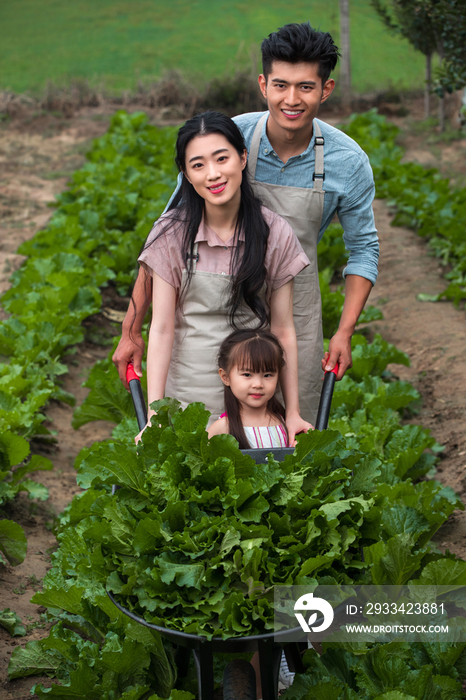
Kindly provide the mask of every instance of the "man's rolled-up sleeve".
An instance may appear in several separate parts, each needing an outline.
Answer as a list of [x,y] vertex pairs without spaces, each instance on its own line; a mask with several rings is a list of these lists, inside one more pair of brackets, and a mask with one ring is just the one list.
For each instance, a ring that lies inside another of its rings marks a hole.
[[166,213],[172,201],[175,197],[179,190],[181,186],[183,175],[182,173],[178,173],[177,179],[177,183],[175,189],[171,195],[167,203],[163,212],[164,213]]
[[339,202],[337,210],[338,217],[344,230],[343,238],[347,249],[350,253],[348,262],[343,272],[344,277],[349,274],[357,275],[369,279],[374,285],[378,274],[379,241],[375,225],[372,204],[375,192],[375,188],[372,170],[366,154],[360,154],[355,162],[355,167],[347,181],[345,191]]

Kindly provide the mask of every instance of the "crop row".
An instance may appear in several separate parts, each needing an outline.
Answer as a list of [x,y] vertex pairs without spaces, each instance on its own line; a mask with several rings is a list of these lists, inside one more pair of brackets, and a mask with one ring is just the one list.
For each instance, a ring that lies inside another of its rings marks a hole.
[[399,129],[373,110],[363,115],[354,115],[343,129],[346,133],[357,141],[369,156],[373,170],[378,197],[387,199],[388,205],[397,209],[392,224],[410,227],[427,240],[433,252],[445,268],[445,276],[449,283],[446,289],[438,295],[427,297],[423,294],[423,300],[436,301],[442,299],[452,300],[457,306],[466,298],[466,188],[452,188],[447,178],[442,178],[436,168],[426,169],[422,165],[410,162],[401,162],[405,151],[395,144]]
[[[11,316],[0,323],[0,369],[0,507],[21,491],[26,491],[31,498],[47,499],[47,489],[28,477],[31,472],[52,468],[51,462],[44,457],[30,456],[30,439],[46,439],[50,434],[45,425],[44,406],[53,399],[73,404],[75,399],[60,387],[60,378],[68,370],[62,360],[83,338],[82,321],[102,308],[100,289],[111,282],[124,293],[132,281],[132,264],[153,222],[162,211],[177,179],[172,157],[175,129],[159,129],[149,125],[145,114],[128,115],[122,112],[114,116],[107,134],[94,142],[85,167],[74,173],[68,190],[58,198],[57,209],[47,227],[19,248],[19,253],[29,256],[27,262],[11,277],[12,286],[2,297],[3,308]],[[19,525],[10,520],[0,520],[0,561],[18,564],[24,559],[27,545],[24,533]]]
[[[68,370],[62,360],[84,336],[82,321],[101,309],[101,288],[113,283],[120,294],[126,294],[132,282],[137,255],[153,223],[163,210],[177,180],[173,158],[176,128],[159,129],[150,125],[145,114],[115,113],[106,136],[96,140],[87,156],[88,163],[72,176],[69,188],[57,198],[56,211],[47,227],[19,248],[19,253],[28,256],[28,261],[11,277],[11,288],[2,296],[2,306],[11,316],[0,324],[0,373],[0,507],[24,490],[32,498],[47,499],[47,489],[28,477],[35,471],[52,469],[51,462],[44,457],[30,456],[30,440],[36,438],[46,439],[51,435],[44,425],[45,417],[43,409],[51,399],[74,404],[74,397],[61,388],[60,379]],[[24,533],[18,524],[5,519],[0,521],[0,560],[18,565],[24,558],[27,546]],[[328,293],[326,322],[331,325],[338,316],[343,297],[340,293]],[[331,255],[342,254],[342,242]],[[334,228],[332,240],[339,236],[338,229]],[[372,318],[369,310],[364,320]]]
[[[36,687],[38,697],[75,697],[134,700],[148,698],[154,689],[163,697],[187,697],[171,690],[176,679],[172,653],[156,634],[135,624],[115,608],[105,593],[109,590],[128,606],[160,622],[160,608],[169,606],[173,624],[203,633],[244,634],[271,628],[270,600],[260,594],[272,584],[285,582],[466,583],[466,563],[438,553],[430,538],[459,503],[454,493],[432,480],[418,481],[420,477],[433,474],[435,441],[420,426],[400,425],[401,413],[419,396],[409,384],[396,381],[386,371],[388,363],[408,363],[408,358],[377,336],[371,344],[362,336],[353,337],[354,366],[335,391],[331,430],[302,437],[295,455],[285,463],[256,467],[240,455],[231,437],[220,436],[206,445],[205,412],[196,404],[181,413],[172,402],[162,402],[159,408],[160,423],[146,432],[139,452],[134,445],[135,424],[128,394],[120,386],[109,358],[95,365],[86,384],[92,389],[87,400],[75,413],[75,427],[102,416],[117,423],[112,439],[82,452],[77,461],[79,483],[87,490],[72,502],[63,516],[58,537],[60,544],[43,593],[36,594],[34,601],[47,607],[57,622],[46,640],[32,642],[12,655],[10,678],[46,672],[63,682],[48,692]],[[124,176],[133,175],[132,205],[138,201],[144,179],[142,168],[115,174],[137,148],[146,157],[146,133],[152,133],[141,117],[119,114],[108,135],[95,144],[89,166],[75,175],[71,191],[62,196],[58,216],[71,216],[79,230],[66,254],[90,253],[96,269],[107,269],[97,281],[125,288],[132,278],[128,268],[157,213],[152,209],[142,225],[133,208],[124,228],[121,224],[128,188]],[[460,698],[465,645],[423,644],[413,648],[398,644],[366,644],[357,650],[328,643],[322,658],[310,651],[307,656],[310,672],[298,678],[287,694],[289,698],[394,698]],[[342,295],[328,288],[334,271],[344,263],[344,252],[338,228],[333,227],[319,251],[326,337],[330,336],[341,311]],[[38,236],[21,251],[38,258],[52,245],[66,246],[68,227],[53,232],[54,218],[49,230]],[[120,267],[108,263],[110,250],[117,261],[120,242],[125,252]],[[114,241],[95,244],[106,226]],[[364,320],[381,317],[376,310],[368,310]],[[116,232],[137,230],[120,241]],[[374,115],[360,119],[377,124],[379,118]],[[122,487],[111,497],[111,483]],[[147,207],[157,190],[149,191]]]
[[[424,475],[433,476],[435,442],[423,428],[399,423],[404,410],[420,397],[408,383],[395,381],[386,370],[388,364],[409,362],[407,357],[377,335],[371,344],[361,334],[353,338],[353,368],[335,390],[330,431],[301,437],[297,453],[285,463],[256,467],[241,455],[230,436],[220,436],[207,445],[204,409],[195,404],[182,413],[169,401],[159,406],[160,423],[146,432],[139,452],[132,441],[136,430],[130,398],[119,382],[109,357],[96,365],[88,378],[89,397],[75,413],[74,427],[103,416],[117,424],[112,439],[82,451],[77,461],[78,481],[85,490],[64,512],[58,536],[60,546],[42,592],[33,597],[56,621],[48,638],[14,651],[9,670],[10,678],[46,673],[62,681],[50,690],[36,688],[37,697],[145,700],[154,692],[182,700],[188,697],[172,690],[176,674],[171,651],[157,634],[141,627],[119,612],[106,595],[109,589],[126,605],[160,622],[160,607],[169,607],[173,624],[205,634],[245,634],[270,628],[272,611],[264,589],[282,582],[387,583],[466,583],[466,563],[438,553],[430,538],[459,503],[454,493]],[[82,339],[81,320],[100,309],[100,287],[110,283],[125,294],[132,280],[132,265],[154,219],[159,215],[174,184],[173,153],[174,129],[158,130],[148,125],[144,115],[116,114],[108,134],[95,142],[86,167],[74,174],[70,189],[60,197],[57,212],[46,229],[20,249],[30,258],[16,276],[4,304],[13,315],[0,329],[1,351],[22,367],[20,343],[29,357],[30,376],[43,377],[50,383],[26,422],[6,428],[24,441],[43,431],[41,407],[51,398],[66,398],[59,386],[63,354]],[[380,699],[401,688],[398,698],[461,698],[459,678],[464,675],[465,645],[424,644],[415,649],[397,644],[366,644],[357,650],[328,643],[323,656],[308,652],[309,673],[296,679],[288,698]],[[345,255],[339,227],[331,227],[319,249],[326,338],[331,335],[340,315],[343,295],[328,286],[335,270],[344,264]],[[355,129],[361,119],[365,129],[380,128],[380,118],[373,114],[352,120]],[[380,312],[368,308],[363,320],[380,319]],[[22,406],[29,390],[15,394]],[[110,495],[110,484],[122,486],[115,496]]]

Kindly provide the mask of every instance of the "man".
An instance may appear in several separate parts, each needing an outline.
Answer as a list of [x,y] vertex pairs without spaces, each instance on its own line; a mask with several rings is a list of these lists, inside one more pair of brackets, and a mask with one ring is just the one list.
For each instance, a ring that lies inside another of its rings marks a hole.
[[[316,119],[320,105],[329,97],[336,84],[329,76],[338,59],[338,50],[329,34],[313,30],[309,23],[285,25],[262,42],[263,73],[259,77],[259,86],[267,102],[268,112],[243,114],[234,119],[243,133],[248,151],[248,170],[255,193],[265,205],[288,220],[312,264],[295,278],[294,317],[298,341],[301,416],[314,423],[319,400],[322,370],[331,370],[339,363],[337,378],[341,379],[351,363],[351,338],[361,312],[377,277],[378,241],[372,210],[374,183],[368,158],[356,143],[340,131]],[[317,244],[336,213],[343,227],[345,245],[351,253],[345,271],[345,302],[338,330],[330,341],[329,351],[323,355],[321,308],[317,263]],[[123,323],[122,338],[113,358],[124,384],[127,361],[133,359],[137,374],[141,374],[141,360],[144,347],[140,331],[151,296],[139,274],[133,293],[137,314],[130,308]]]

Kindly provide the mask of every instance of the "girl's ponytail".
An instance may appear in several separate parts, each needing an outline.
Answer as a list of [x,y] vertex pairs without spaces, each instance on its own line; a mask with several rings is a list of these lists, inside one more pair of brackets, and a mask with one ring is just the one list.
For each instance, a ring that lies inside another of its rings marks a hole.
[[234,395],[230,387],[225,385],[224,388],[224,401],[225,413],[227,414],[228,426],[228,432],[237,440],[240,449],[249,449],[250,445],[247,439],[241,419],[240,406],[238,399]]

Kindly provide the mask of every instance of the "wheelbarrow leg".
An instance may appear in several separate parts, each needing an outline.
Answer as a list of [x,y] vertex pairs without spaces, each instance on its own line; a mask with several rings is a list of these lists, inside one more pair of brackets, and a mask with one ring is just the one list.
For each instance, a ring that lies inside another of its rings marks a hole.
[[289,669],[295,673],[303,673],[305,670],[303,663],[302,656],[302,652],[300,648],[300,644],[296,642],[286,644],[284,648],[285,655]]
[[200,644],[198,648],[193,650],[193,654],[195,662],[197,674],[199,695],[199,700],[212,700],[214,696],[213,656],[211,643],[205,642]]
[[178,674],[180,677],[184,677],[187,675],[188,671],[190,656],[190,649],[181,645],[176,647],[175,654],[175,662],[177,669]]
[[262,693],[263,700],[277,700],[278,696],[278,678],[280,661],[282,649],[270,640],[258,640],[259,663],[261,679]]

